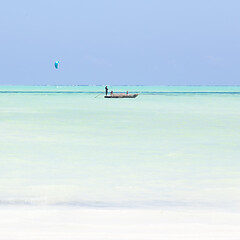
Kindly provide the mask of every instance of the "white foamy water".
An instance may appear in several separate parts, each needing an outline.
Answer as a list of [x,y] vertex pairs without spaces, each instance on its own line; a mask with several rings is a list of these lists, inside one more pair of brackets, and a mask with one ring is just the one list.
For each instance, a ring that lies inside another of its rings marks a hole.
[[240,190],[240,164],[239,160],[240,154],[240,91],[239,87],[123,87],[111,87],[116,91],[135,91],[141,94],[135,99],[104,99],[102,95],[97,96],[104,87],[0,87],[0,204],[48,204],[61,204],[94,207],[152,207],[163,208],[183,206],[187,207],[232,209],[239,210]]
[[239,214],[222,212],[200,211],[182,211],[180,210],[174,211],[127,209],[122,210],[118,209],[113,210],[107,209],[88,209],[65,207],[0,207],[0,230],[1,238],[5,240],[30,240],[34,239],[45,240],[79,240],[83,239],[88,240],[103,240],[107,239],[114,240],[120,240],[124,239],[133,240],[155,240],[164,239],[177,240],[181,239],[188,240],[213,240],[217,239],[224,240],[238,240],[240,236],[239,226],[240,222]]

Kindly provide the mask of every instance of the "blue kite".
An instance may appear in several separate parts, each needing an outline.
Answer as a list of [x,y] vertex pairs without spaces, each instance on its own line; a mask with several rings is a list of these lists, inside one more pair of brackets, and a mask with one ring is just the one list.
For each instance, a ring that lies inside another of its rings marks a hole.
[[59,61],[55,61],[55,63],[54,64],[56,69],[58,69]]

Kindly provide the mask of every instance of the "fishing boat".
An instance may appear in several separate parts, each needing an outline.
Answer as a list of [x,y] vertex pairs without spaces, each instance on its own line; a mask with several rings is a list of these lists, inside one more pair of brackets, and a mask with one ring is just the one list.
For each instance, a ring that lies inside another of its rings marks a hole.
[[135,98],[139,95],[137,94],[132,94],[118,93],[120,94],[115,94],[105,95],[104,98]]

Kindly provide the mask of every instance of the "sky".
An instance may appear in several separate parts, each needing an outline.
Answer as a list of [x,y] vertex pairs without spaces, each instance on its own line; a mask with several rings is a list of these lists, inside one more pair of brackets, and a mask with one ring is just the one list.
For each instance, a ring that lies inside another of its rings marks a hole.
[[[0,18],[0,85],[145,85],[240,85],[240,2],[231,0],[203,0],[199,1],[187,0],[98,0],[20,0],[1,1]],[[60,61],[58,71],[53,67],[56,60]]]

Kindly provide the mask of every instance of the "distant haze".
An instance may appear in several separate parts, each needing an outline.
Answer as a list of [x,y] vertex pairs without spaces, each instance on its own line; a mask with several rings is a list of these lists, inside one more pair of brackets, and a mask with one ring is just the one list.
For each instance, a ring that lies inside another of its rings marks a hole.
[[[0,84],[9,85],[96,85],[100,84],[121,85],[240,85],[240,79],[240,1],[203,0],[199,1],[175,0],[164,1],[154,0],[98,0],[83,1],[79,0],[38,0],[32,1],[28,0],[16,1],[2,1],[0,11]],[[55,69],[54,61],[59,61],[59,69]]]

